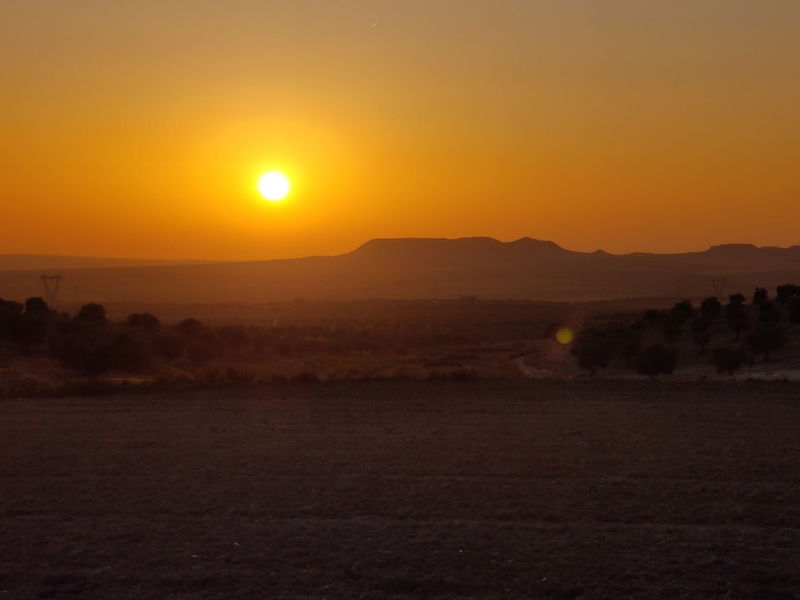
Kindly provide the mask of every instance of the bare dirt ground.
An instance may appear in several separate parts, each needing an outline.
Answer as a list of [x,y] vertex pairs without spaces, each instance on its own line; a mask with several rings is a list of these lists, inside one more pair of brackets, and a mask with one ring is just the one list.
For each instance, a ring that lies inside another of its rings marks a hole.
[[361,382],[273,386],[161,395],[0,402],[0,598],[180,599],[353,598],[800,598],[800,386],[778,382],[731,383],[479,381],[475,382]]

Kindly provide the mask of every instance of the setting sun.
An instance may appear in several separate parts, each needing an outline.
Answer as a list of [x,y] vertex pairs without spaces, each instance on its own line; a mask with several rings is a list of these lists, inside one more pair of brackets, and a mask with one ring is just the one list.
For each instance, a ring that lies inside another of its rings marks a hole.
[[258,189],[260,193],[266,200],[274,202],[284,199],[288,194],[291,188],[291,184],[287,176],[281,172],[273,170],[265,173],[258,179]]

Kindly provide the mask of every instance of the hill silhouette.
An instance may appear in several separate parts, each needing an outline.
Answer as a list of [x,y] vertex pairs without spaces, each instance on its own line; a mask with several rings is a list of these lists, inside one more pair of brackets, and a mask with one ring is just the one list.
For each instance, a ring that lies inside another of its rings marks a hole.
[[604,251],[578,252],[563,248],[554,243],[526,237],[505,243],[486,236],[454,239],[432,238],[372,239],[348,254],[262,261],[188,264],[104,265],[70,269],[67,263],[23,270],[0,270],[0,297],[20,299],[39,294],[38,274],[57,268],[66,276],[61,294],[64,301],[137,302],[260,302],[292,299],[429,298],[478,297],[553,300],[584,300],[626,297],[683,296],[709,296],[713,291],[712,280],[727,280],[725,290],[746,290],[800,280],[800,246],[784,248],[736,244],[716,245],[705,251],[670,254],[638,253],[615,255]]
[[24,270],[82,268],[148,266],[207,263],[214,261],[191,260],[145,259],[110,258],[54,255],[21,254],[0,254],[0,271],[11,270]]

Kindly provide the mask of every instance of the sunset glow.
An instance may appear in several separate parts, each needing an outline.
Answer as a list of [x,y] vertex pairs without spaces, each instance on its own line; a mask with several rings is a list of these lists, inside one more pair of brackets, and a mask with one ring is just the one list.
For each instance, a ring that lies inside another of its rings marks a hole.
[[[373,237],[453,237],[483,235],[507,241],[528,235],[577,250],[679,252],[731,241],[786,246],[799,243],[800,181],[797,176],[800,92],[800,4],[677,0],[673,2],[490,2],[483,0],[309,3],[286,1],[191,2],[191,11],[176,1],[84,2],[8,0],[0,3],[0,71],[3,142],[0,148],[3,218],[15,224],[0,235],[0,253],[42,253],[163,258],[262,259],[348,252]],[[266,211],[255,186],[260,176],[277,164],[294,184],[280,211]]]
[[0,0],[0,536],[0,598],[371,598],[800,598],[800,226],[800,0]]

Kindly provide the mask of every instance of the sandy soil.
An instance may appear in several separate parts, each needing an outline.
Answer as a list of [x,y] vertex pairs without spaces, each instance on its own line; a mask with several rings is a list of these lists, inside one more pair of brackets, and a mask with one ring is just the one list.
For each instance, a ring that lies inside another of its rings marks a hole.
[[384,382],[292,385],[156,396],[0,402],[0,598],[196,599],[315,598],[797,598],[800,585],[800,387],[786,382],[727,383],[483,381],[479,382]]

